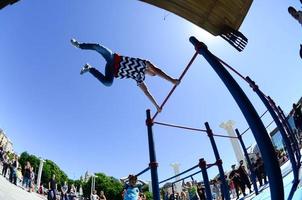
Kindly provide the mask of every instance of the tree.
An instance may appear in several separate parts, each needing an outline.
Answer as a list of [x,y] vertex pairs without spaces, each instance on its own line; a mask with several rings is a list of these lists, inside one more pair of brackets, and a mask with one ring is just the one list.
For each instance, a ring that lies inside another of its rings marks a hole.
[[[121,182],[113,177],[106,176],[105,174],[101,173],[96,173],[95,176],[95,188],[98,192],[103,191],[104,191],[105,195],[106,195],[107,199],[111,199],[122,200],[122,196],[123,186]],[[83,192],[85,197],[89,197],[91,193],[91,178],[89,178],[89,180],[85,183],[83,185]]]
[[53,161],[49,160],[45,160],[45,162],[43,168],[42,176],[41,181],[45,187],[48,187],[48,183],[52,177],[53,174],[55,174],[56,178],[55,177],[57,184],[58,182],[58,188],[60,188],[60,187],[64,182],[68,180],[68,178],[67,176]]
[[22,168],[22,172],[24,172],[24,168],[26,164],[27,160],[30,163],[34,170],[34,172],[36,172],[37,173],[40,161],[35,155],[31,155],[26,152],[24,152],[20,155],[19,162]]
[[[68,180],[68,177],[67,176],[53,161],[49,160],[45,160],[45,162],[43,166],[41,181],[44,187],[48,187],[48,183],[54,173],[56,176],[56,180],[59,186],[63,183]],[[27,152],[22,152],[19,159],[19,162],[22,167],[22,171],[24,172],[24,168],[26,164],[27,161],[29,161],[31,165],[34,169],[34,172],[37,174],[40,162],[40,159],[34,155],[32,155]]]

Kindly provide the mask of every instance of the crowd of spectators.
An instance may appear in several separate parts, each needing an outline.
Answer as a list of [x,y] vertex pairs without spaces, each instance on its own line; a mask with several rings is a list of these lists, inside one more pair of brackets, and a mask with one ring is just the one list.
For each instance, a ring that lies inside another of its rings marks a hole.
[[[231,166],[231,171],[225,175],[226,180],[229,187],[230,194],[232,199],[238,199],[242,197],[247,195],[247,189],[249,194],[253,192],[253,187],[250,178],[251,171],[245,167],[243,159],[241,160],[236,168],[235,164]],[[163,200],[202,200],[206,199],[205,194],[205,188],[202,182],[198,182],[193,180],[182,184],[182,191],[179,193],[177,192],[172,195],[171,191],[166,191]],[[262,187],[268,183],[268,179],[265,171],[264,164],[260,154],[257,153],[253,156],[251,156],[251,161],[252,167],[256,177],[256,181],[257,187]],[[219,177],[210,181],[211,192],[212,194],[212,199],[219,200],[223,199],[223,195],[221,191],[221,181]],[[286,152],[284,149],[276,149],[276,154],[279,161],[280,166],[284,164],[288,160]],[[298,133],[301,133],[301,129],[297,129]]]
[[14,154],[10,152],[6,152],[3,147],[4,146],[0,145],[0,167],[2,167],[1,172],[2,176],[9,180],[12,183],[16,185],[22,185],[22,181],[23,179],[21,166],[19,164],[18,159],[18,155]]

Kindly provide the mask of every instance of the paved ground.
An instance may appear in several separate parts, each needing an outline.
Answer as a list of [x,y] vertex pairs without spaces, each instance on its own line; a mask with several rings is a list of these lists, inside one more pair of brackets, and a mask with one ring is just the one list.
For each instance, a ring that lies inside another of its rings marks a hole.
[[0,200],[46,200],[38,195],[39,194],[34,193],[30,193],[24,190],[23,189],[12,184],[8,181],[2,176],[0,174]]

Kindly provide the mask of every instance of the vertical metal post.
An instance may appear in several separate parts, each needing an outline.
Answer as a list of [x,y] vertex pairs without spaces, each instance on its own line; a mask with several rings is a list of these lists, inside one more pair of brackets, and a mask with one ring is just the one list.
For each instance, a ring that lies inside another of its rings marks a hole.
[[226,200],[230,200],[229,188],[226,181],[225,176],[225,175],[222,164],[222,160],[221,160],[217,146],[213,136],[213,133],[207,121],[205,124],[205,125],[207,133],[211,143],[216,160],[216,162],[219,172],[220,176],[221,184],[222,191]]
[[199,167],[200,167],[202,172],[203,180],[205,187],[206,196],[207,198],[205,199],[211,200],[212,198],[211,190],[210,186],[209,177],[208,179],[207,167],[206,162],[203,158],[199,160]]
[[260,118],[255,109],[251,103],[248,98],[238,84],[226,69],[222,65],[216,57],[208,50],[206,45],[200,42],[194,37],[190,37],[190,41],[194,46],[197,51],[205,58],[212,67],[228,89],[231,94],[241,110],[249,125],[257,143],[264,161],[265,161],[265,169],[269,178],[270,183],[270,187],[271,199],[275,200],[280,199],[284,199],[284,191],[282,177],[281,172],[278,161],[276,157],[274,148],[269,136]]
[[258,188],[256,182],[256,178],[255,171],[253,165],[252,165],[246,149],[246,147],[243,141],[242,137],[239,132],[238,129],[235,129],[235,131],[237,135],[239,141],[243,150],[247,163],[248,166],[250,170],[251,177],[251,181],[252,181],[256,196],[257,195],[259,194]]
[[158,165],[156,161],[155,147],[154,145],[153,132],[152,130],[153,122],[151,118],[150,110],[148,109],[146,112],[147,117],[146,121],[148,136],[149,152],[150,162],[149,166],[150,165],[151,174],[152,186],[153,199],[156,200],[160,200],[159,184],[158,179],[158,174],[157,169]]

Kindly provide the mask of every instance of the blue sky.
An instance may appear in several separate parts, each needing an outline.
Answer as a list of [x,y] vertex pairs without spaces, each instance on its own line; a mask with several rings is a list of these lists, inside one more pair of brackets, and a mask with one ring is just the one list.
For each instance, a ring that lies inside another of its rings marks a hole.
[[[240,29],[248,38],[249,42],[245,50],[239,53],[219,37],[214,37],[187,21],[166,11],[139,1],[121,0],[104,1],[92,0],[88,1],[74,0],[47,0],[45,1],[21,1],[0,11],[0,63],[1,67],[0,80],[1,101],[0,108],[0,126],[13,141],[15,150],[20,153],[24,151],[55,161],[71,178],[77,178],[87,170],[91,172],[102,172],[117,178],[141,171],[148,166],[149,160],[147,135],[145,123],[145,110],[151,108],[153,114],[156,110],[132,80],[115,80],[111,88],[105,87],[89,74],[79,75],[80,69],[87,62],[96,67],[102,71],[105,63],[101,56],[91,51],[82,51],[71,46],[69,41],[73,37],[84,42],[98,42],[123,55],[148,59],[172,76],[178,77],[194,53],[194,49],[188,38],[193,35],[207,44],[212,52],[236,68],[244,75],[248,75],[287,112],[291,109],[291,105],[301,97],[302,89],[301,78],[302,70],[298,53],[302,27],[287,12],[287,8],[290,4],[300,9],[299,1],[255,1]],[[200,128],[204,128],[204,122],[208,121],[216,134],[227,134],[219,127],[220,123],[230,119],[236,121],[236,127],[242,131],[247,128],[247,124],[235,102],[209,64],[200,56],[196,60],[156,120]],[[198,163],[198,158],[205,158],[209,163],[215,161],[208,138],[205,134],[154,126],[154,134],[156,150],[159,167],[158,171],[160,180],[174,175],[170,163],[179,162],[182,171]],[[173,85],[157,77],[147,77],[146,82],[156,99],[161,103]],[[223,138],[216,139],[226,171],[235,162],[230,141]],[[266,109],[258,98],[244,82],[234,75],[254,105],[260,116]],[[251,131],[244,136],[247,145],[254,143]],[[263,119],[264,125],[268,124],[272,119],[267,114]],[[217,169],[210,169],[210,175],[217,174]],[[148,173],[142,176],[147,180],[151,178]]]

